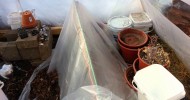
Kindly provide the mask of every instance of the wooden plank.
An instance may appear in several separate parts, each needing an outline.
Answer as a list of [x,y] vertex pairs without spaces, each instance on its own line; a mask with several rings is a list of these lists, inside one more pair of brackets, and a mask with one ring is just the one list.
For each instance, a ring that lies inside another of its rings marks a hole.
[[[59,35],[62,29],[62,27],[51,27],[51,34],[54,35]],[[2,35],[6,33],[8,33],[13,30],[0,30],[0,35]]]
[[51,27],[51,34],[54,35],[59,35],[62,29],[62,27]]

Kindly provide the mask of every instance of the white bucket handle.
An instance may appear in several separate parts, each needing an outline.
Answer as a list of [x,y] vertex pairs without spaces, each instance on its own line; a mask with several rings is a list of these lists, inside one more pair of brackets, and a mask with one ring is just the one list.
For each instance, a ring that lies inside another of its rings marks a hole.
[[132,82],[132,86],[138,91],[140,90],[133,84],[135,83],[133,79]]
[[[140,93],[141,94],[141,96],[142,94],[145,99],[142,99],[143,100],[148,100],[145,98],[147,98],[146,94],[139,90],[134,84],[135,83],[133,79],[132,82],[133,87],[138,91],[136,92]],[[141,99],[140,99],[140,100],[141,100]]]
[[4,82],[0,81],[0,86],[1,84],[0,89],[2,89],[4,85]]

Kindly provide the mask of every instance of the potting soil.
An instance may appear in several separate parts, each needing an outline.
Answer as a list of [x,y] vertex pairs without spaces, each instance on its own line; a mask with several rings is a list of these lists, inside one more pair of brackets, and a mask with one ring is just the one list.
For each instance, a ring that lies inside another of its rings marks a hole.
[[[59,91],[58,80],[58,76],[56,72],[52,72],[48,74],[47,73],[47,68],[45,69],[40,71],[39,74],[38,73],[36,77],[32,82],[31,87],[31,91],[29,95],[30,100],[31,99],[33,99],[37,98],[37,100],[59,100]],[[23,89],[31,76],[33,72],[36,67],[32,66],[29,61],[17,61],[12,63],[14,64],[12,65],[16,66],[14,69],[13,73],[8,80],[2,79],[1,77],[1,79],[4,83],[5,84],[3,88],[4,93],[6,94],[9,100],[18,100],[20,95],[23,90]]]

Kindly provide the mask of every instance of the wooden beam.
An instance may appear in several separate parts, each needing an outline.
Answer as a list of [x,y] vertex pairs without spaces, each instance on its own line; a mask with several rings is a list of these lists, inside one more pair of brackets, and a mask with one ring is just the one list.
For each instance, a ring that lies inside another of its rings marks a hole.
[[[54,35],[59,35],[62,29],[62,27],[52,27],[50,28],[51,30],[51,34]],[[0,30],[0,36],[6,33],[8,33],[12,31],[13,30],[9,30],[8,29],[4,30]]]
[[51,27],[51,34],[54,35],[59,35],[62,29],[62,27]]

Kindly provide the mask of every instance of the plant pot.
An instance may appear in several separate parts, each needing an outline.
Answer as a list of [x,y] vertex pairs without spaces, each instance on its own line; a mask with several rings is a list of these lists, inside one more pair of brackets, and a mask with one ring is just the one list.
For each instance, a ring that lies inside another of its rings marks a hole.
[[136,29],[128,28],[129,29],[125,29],[118,34],[118,41],[124,46],[129,48],[136,49],[144,46],[148,41],[148,35],[142,31]]
[[[139,65],[139,69],[141,69],[151,65],[152,64],[149,64],[142,59],[140,55],[140,54],[144,48],[140,48],[142,49],[138,49],[138,53]],[[166,69],[168,66],[169,66],[169,62],[163,65]]]
[[133,68],[135,74],[139,69],[139,59],[138,58],[134,60],[136,61],[133,62]]
[[25,28],[32,28],[38,25],[37,24],[37,23],[34,17],[33,16],[31,11],[27,10],[28,11],[22,12],[22,27]]
[[124,72],[124,77],[125,81],[128,85],[128,86],[134,90],[136,92],[138,91],[133,87],[132,82],[133,78],[135,74],[133,68],[132,67],[128,67]]
[[120,48],[122,56],[123,56],[124,60],[128,63],[132,64],[134,60],[139,56],[137,56],[138,50],[139,49],[132,49],[125,47],[122,45],[121,44],[118,40],[118,44]]

